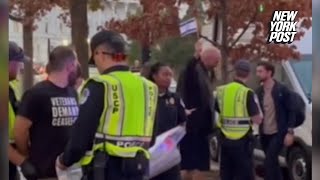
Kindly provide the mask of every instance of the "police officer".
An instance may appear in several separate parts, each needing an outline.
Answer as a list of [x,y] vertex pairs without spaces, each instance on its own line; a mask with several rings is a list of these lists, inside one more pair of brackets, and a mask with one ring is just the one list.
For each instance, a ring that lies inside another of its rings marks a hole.
[[9,112],[9,144],[8,148],[9,162],[9,180],[15,180],[19,177],[16,166],[20,166],[22,170],[26,176],[31,176],[34,172],[34,168],[26,161],[24,156],[18,152],[15,148],[13,133],[13,130],[19,101],[21,100],[22,93],[21,84],[17,79],[17,75],[19,72],[21,64],[26,58],[22,49],[14,42],[9,42],[9,102],[8,106]]
[[[159,135],[173,128],[186,122],[187,116],[186,118],[186,113],[185,106],[180,97],[175,93],[168,91],[173,77],[173,72],[171,68],[167,65],[162,63],[156,63],[151,66],[150,70],[149,79],[155,83],[158,86],[159,92],[157,111],[157,126],[156,135]],[[180,167],[181,166],[177,165],[172,168],[161,174],[151,179],[153,180],[181,180],[180,171]]]
[[94,35],[91,41],[92,58],[98,69],[101,75],[96,77],[91,78],[87,81],[81,94],[80,103],[80,114],[74,126],[74,130],[63,154],[58,157],[56,164],[58,168],[64,169],[79,161],[84,168],[84,175],[83,179],[106,180],[142,180],[147,172],[149,155],[148,150],[152,142],[154,123],[158,92],[156,85],[142,77],[135,75],[130,71],[126,61],[125,46],[126,43],[121,35],[115,32],[104,30]]
[[217,88],[217,109],[220,113],[220,117],[218,125],[221,131],[221,155],[220,168],[221,172],[220,175],[222,180],[254,180],[253,165],[253,161],[252,157],[253,151],[252,123],[260,124],[262,120],[256,98],[253,91],[245,85],[249,77],[250,71],[250,65],[247,61],[239,60],[235,65],[234,69],[235,71],[235,76],[234,81],[226,85]]

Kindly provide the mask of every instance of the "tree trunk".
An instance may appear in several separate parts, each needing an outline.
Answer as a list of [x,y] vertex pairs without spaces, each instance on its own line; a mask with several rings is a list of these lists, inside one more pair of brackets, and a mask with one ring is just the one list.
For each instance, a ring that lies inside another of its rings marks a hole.
[[229,81],[228,64],[229,63],[228,52],[227,34],[227,27],[228,29],[227,20],[227,7],[226,2],[225,0],[221,0],[222,7],[222,11],[220,16],[222,21],[222,38],[221,47],[222,63],[221,67],[222,75],[222,79],[223,83],[227,83]]
[[143,64],[147,63],[150,59],[150,55],[151,51],[150,50],[150,46],[146,45],[145,44],[142,48],[142,64]]
[[87,6],[88,0],[70,0],[70,7],[71,25],[71,29],[72,43],[75,47],[79,62],[80,62],[83,75],[84,78],[88,78],[89,73],[88,72],[89,53],[89,49],[87,40],[88,36],[88,25],[87,10]]
[[34,77],[33,70],[33,27],[33,23],[23,24],[23,46],[26,56],[30,57],[29,58],[29,61],[25,62],[24,66],[23,83],[23,89],[24,91],[27,90],[32,87],[33,83],[33,75]]

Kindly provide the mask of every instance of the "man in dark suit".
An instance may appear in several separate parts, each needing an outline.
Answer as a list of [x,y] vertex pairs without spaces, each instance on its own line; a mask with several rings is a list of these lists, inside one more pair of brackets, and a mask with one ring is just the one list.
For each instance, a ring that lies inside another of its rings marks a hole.
[[180,76],[178,83],[178,91],[185,102],[186,108],[192,113],[188,116],[187,127],[187,133],[180,145],[182,160],[181,165],[183,178],[190,178],[191,175],[193,180],[199,180],[206,179],[205,172],[210,170],[210,164],[209,141],[208,137],[213,131],[215,115],[214,114],[214,102],[211,73],[220,61],[221,57],[220,51],[215,47],[211,46],[204,49],[202,41],[198,41],[195,46],[195,54],[187,64],[185,69]]

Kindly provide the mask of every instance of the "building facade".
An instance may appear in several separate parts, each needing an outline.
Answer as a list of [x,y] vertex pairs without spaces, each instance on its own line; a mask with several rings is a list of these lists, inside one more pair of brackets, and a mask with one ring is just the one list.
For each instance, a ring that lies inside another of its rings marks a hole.
[[[70,44],[71,40],[71,30],[58,16],[64,12],[58,7],[53,9],[45,16],[35,23],[37,27],[33,34],[33,39],[34,57],[33,59],[34,63],[42,64],[46,64],[48,60],[48,55],[49,49],[51,49],[58,45],[65,45]],[[128,14],[134,14],[139,7],[139,0],[119,0],[117,1],[104,1],[104,9],[96,11],[88,11],[88,23],[89,31],[88,44],[90,37],[98,31],[98,27],[104,25],[106,21],[108,21],[113,18],[122,20],[126,18]],[[22,33],[23,31],[22,26],[20,23],[10,20],[9,21],[9,40],[14,41],[22,47],[23,43]]]

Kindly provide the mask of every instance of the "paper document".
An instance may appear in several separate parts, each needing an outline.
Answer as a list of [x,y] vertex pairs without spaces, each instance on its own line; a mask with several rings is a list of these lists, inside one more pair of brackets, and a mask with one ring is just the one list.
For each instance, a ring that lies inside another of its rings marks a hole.
[[58,180],[80,180],[82,176],[82,170],[79,164],[74,164],[74,165],[65,170],[62,170],[56,167],[56,171],[58,178]]
[[181,159],[180,151],[177,147],[178,143],[179,143],[186,133],[186,129],[182,126],[178,126],[158,136],[154,145],[149,150],[151,156],[149,168],[149,178],[152,178],[168,170],[176,165],[180,163]]

